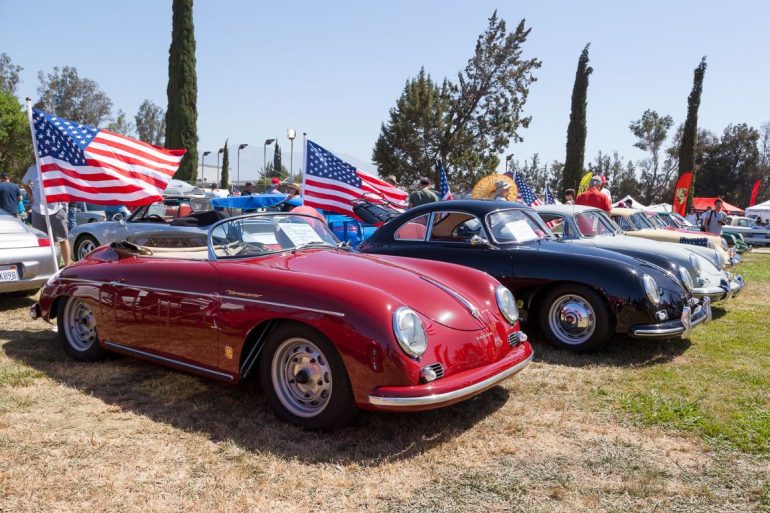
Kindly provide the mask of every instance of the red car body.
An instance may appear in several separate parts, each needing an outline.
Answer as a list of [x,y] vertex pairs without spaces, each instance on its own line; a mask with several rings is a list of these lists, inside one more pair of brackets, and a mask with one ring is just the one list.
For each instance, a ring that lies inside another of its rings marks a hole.
[[[105,350],[134,356],[235,385],[252,370],[254,349],[281,323],[311,327],[331,341],[342,360],[357,408],[398,411],[437,408],[472,397],[522,369],[531,360],[532,350],[517,322],[508,323],[498,307],[495,292],[500,282],[477,270],[439,262],[352,253],[340,248],[305,248],[236,260],[161,258],[126,252],[114,245],[101,247],[76,264],[63,269],[43,287],[38,304],[32,307],[32,315],[50,322],[62,309],[59,303],[73,297],[81,299],[93,313],[98,343]],[[427,350],[418,358],[408,356],[394,336],[393,311],[405,305],[418,313],[427,334]],[[440,364],[439,378],[427,383],[421,373],[425,366]],[[476,306],[475,316],[466,302]]]

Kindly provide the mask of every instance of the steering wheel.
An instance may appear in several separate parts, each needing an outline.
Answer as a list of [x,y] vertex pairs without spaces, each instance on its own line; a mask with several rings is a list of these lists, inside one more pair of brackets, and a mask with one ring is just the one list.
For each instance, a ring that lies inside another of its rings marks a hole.
[[160,216],[156,214],[150,214],[145,217],[145,221],[160,222],[165,223],[166,221]]

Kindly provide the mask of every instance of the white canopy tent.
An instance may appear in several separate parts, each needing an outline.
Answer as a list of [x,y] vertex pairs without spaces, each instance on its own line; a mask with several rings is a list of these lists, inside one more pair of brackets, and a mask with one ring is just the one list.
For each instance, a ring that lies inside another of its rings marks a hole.
[[745,215],[748,217],[760,217],[763,221],[770,220],[770,199],[760,204],[745,208]]
[[646,208],[646,210],[659,213],[664,212],[672,212],[672,205],[667,203],[662,203],[658,204],[650,205],[650,206]]
[[613,203],[613,206],[621,206],[619,205],[625,206],[626,199],[630,199],[632,202],[632,208],[639,209],[643,209],[647,208],[646,206],[642,204],[637,201],[630,195],[626,195],[625,197],[620,200]]

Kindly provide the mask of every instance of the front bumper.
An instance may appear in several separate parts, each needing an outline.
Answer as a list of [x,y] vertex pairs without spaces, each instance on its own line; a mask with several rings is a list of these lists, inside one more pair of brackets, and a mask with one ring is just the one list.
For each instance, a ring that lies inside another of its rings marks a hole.
[[724,280],[720,286],[711,286],[695,288],[692,291],[693,296],[699,299],[702,299],[708,297],[712,303],[725,300],[728,300],[739,295],[745,285],[745,283],[741,275],[736,274],[729,283]]
[[631,327],[629,331],[629,335],[636,338],[671,338],[677,336],[681,336],[681,338],[687,338],[694,327],[710,320],[712,316],[711,309],[711,300],[707,297],[702,299],[702,304],[697,306],[693,310],[688,306],[684,308],[680,319],[657,324],[647,325],[636,325]]
[[401,387],[379,387],[373,390],[368,399],[369,404],[376,409],[392,411],[413,411],[437,408],[459,402],[479,394],[521,371],[532,360],[533,352],[528,342],[523,342],[518,348],[513,350],[502,359],[490,365],[466,371],[425,384]]

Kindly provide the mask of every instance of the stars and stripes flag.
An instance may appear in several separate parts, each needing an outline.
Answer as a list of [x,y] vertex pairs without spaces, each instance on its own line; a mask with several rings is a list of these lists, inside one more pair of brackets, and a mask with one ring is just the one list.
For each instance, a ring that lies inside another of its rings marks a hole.
[[303,203],[308,206],[355,217],[353,209],[353,201],[361,198],[366,194],[375,194],[400,207],[406,206],[407,193],[374,176],[368,174],[345,162],[311,140],[307,140],[305,156],[305,172],[303,176]]
[[440,172],[440,179],[439,200],[452,200],[452,195],[447,178],[445,169],[443,163],[441,159],[439,159],[438,164]]
[[545,204],[549,205],[557,203],[556,202],[555,198],[553,195],[548,184],[546,184],[545,190],[545,194],[544,198],[545,200]]
[[61,118],[32,109],[33,131],[39,159],[41,180],[47,202],[59,202],[80,201],[104,205],[121,205],[136,206],[151,203],[162,199],[162,193],[178,168],[186,150],[170,150],[161,148],[121,135]]
[[520,196],[522,201],[528,206],[538,206],[543,204],[537,197],[532,190],[526,183],[523,177],[520,173],[516,173],[514,179],[518,189],[518,192]]

